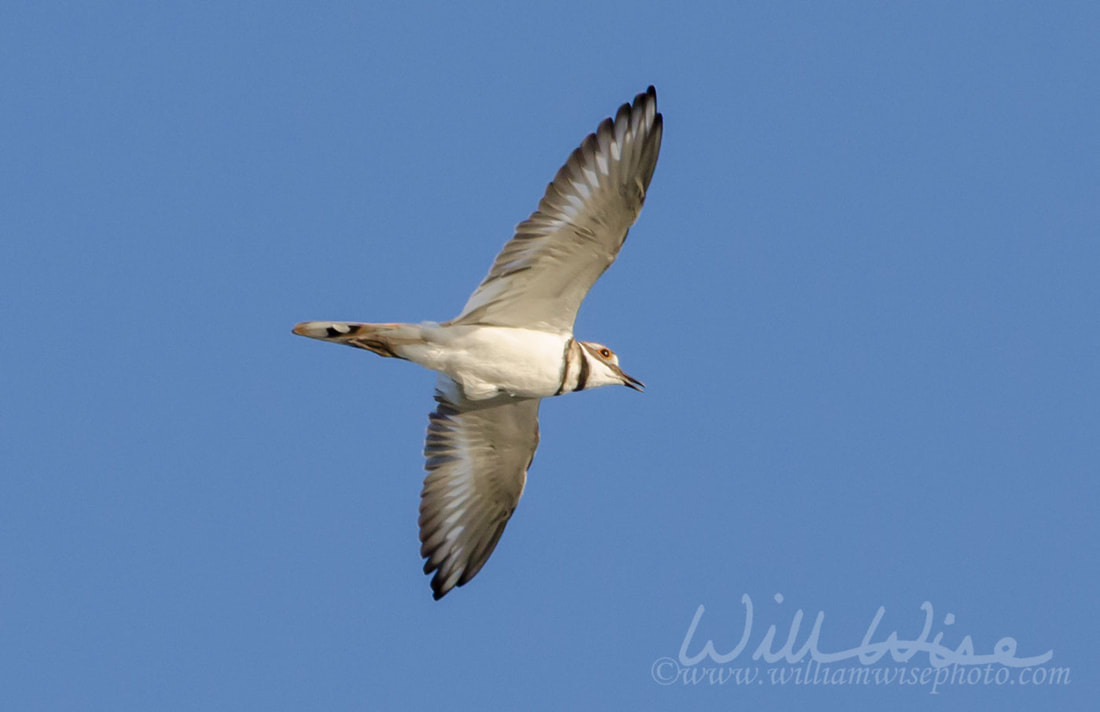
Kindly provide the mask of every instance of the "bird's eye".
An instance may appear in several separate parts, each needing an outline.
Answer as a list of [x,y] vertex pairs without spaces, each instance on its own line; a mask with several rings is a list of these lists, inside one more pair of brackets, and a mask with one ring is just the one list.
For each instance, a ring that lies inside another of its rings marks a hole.
[[603,348],[599,350],[599,354],[604,358],[610,358],[611,354],[610,350],[606,348]]

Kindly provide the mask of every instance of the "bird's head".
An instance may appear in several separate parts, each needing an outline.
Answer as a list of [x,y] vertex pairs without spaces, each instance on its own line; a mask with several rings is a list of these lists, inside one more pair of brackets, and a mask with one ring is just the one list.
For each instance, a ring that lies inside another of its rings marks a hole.
[[585,356],[589,364],[590,372],[587,381],[589,387],[608,385],[623,385],[641,392],[645,387],[643,383],[625,373],[619,365],[619,358],[610,348],[595,342],[580,342],[584,350]]

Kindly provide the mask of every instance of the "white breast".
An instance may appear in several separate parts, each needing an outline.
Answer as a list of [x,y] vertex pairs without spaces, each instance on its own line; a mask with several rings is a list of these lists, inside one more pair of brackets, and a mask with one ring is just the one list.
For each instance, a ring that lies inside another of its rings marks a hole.
[[445,374],[461,385],[467,397],[475,400],[490,397],[501,392],[524,397],[547,397],[559,392],[563,372],[565,347],[571,336],[527,329],[474,325],[448,326],[426,323],[421,325],[423,343],[402,348],[402,356],[428,368]]

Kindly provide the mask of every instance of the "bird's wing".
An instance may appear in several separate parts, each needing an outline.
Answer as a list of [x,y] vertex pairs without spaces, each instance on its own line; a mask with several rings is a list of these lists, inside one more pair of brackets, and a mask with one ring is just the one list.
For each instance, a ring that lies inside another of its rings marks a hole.
[[538,399],[518,399],[506,396],[480,401],[470,401],[455,395],[458,389],[443,376],[436,393],[437,407],[430,417],[425,446],[427,475],[421,497],[419,524],[422,556],[426,558],[424,573],[436,572],[431,582],[434,598],[439,599],[455,586],[464,585],[478,573],[493,551],[524,489],[526,474],[538,444]]
[[485,279],[469,299],[461,314],[450,323],[534,328],[558,332],[571,332],[579,306],[595,281],[614,261],[630,229],[640,212],[657,162],[662,133],[662,116],[657,111],[655,89],[651,86],[630,104],[621,105],[614,119],[605,119],[593,134],[587,136],[550,183],[536,211],[516,228],[515,236],[501,250]]

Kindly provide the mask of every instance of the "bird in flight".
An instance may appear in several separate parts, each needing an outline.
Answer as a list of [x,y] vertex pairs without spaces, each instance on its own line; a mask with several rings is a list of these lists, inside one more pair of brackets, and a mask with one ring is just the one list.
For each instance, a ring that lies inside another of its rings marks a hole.
[[623,385],[640,391],[645,385],[622,371],[617,354],[601,343],[574,340],[573,327],[580,304],[595,281],[613,263],[642,208],[657,161],[662,137],[662,116],[657,110],[655,89],[651,86],[587,136],[550,183],[535,212],[516,229],[459,315],[450,321],[413,324],[315,321],[296,324],[294,334],[365,349],[381,356],[411,361],[437,372],[436,409],[430,414],[424,451],[427,471],[419,509],[420,553],[436,600],[475,577],[491,555],[521,496],[538,442],[538,411],[541,399],[606,385]]

